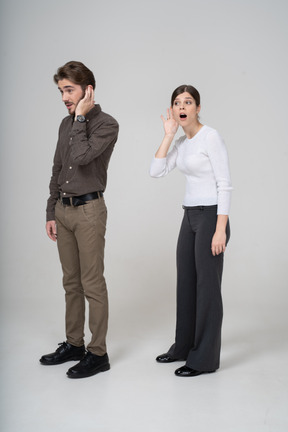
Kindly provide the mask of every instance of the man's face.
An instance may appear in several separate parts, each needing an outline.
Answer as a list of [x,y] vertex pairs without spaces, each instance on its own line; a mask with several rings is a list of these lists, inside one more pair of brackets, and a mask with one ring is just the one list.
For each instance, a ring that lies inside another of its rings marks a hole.
[[84,97],[85,93],[85,92],[80,85],[73,83],[73,82],[66,79],[63,79],[58,81],[58,89],[60,90],[62,97],[62,99],[66,106],[70,115],[73,115],[80,100]]

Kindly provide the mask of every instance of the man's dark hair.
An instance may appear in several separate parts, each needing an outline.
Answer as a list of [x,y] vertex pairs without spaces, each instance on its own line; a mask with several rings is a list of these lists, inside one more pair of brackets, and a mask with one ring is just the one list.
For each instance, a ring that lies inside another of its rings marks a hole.
[[197,89],[190,85],[182,85],[178,87],[177,87],[172,94],[171,99],[171,108],[173,105],[174,101],[178,95],[183,94],[181,93],[187,92],[193,97],[196,103],[196,107],[200,105],[200,95]]
[[58,68],[57,72],[54,76],[54,81],[57,85],[59,81],[65,79],[69,80],[75,84],[77,84],[81,86],[84,91],[88,85],[92,85],[94,90],[96,85],[94,75],[83,63],[75,61],[68,61],[65,65]]

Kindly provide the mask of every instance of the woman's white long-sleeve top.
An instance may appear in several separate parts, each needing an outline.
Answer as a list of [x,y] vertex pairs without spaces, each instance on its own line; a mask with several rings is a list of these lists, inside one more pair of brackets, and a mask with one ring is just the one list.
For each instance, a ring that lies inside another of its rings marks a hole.
[[229,163],[227,151],[224,141],[216,130],[208,126],[204,125],[194,137],[189,140],[185,135],[176,140],[174,146],[165,158],[154,158],[151,163],[150,172],[151,177],[162,177],[166,175],[177,166],[180,171],[186,176],[186,189],[183,204],[184,206],[217,205],[218,207],[217,214],[228,215],[229,213],[232,189],[230,176]]

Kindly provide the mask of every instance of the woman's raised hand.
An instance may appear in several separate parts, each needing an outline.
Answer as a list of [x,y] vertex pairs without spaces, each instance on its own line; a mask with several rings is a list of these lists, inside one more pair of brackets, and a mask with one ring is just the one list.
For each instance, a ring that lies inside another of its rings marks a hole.
[[171,109],[167,109],[167,120],[162,114],[161,117],[165,133],[165,135],[160,146],[157,151],[155,155],[156,158],[165,158],[168,152],[170,146],[173,140],[178,128],[178,123],[174,120],[172,109],[170,108]]
[[162,114],[161,117],[165,133],[165,135],[170,135],[174,136],[176,133],[178,129],[179,124],[176,121],[173,116],[173,112],[171,107],[170,109],[167,109],[167,120]]

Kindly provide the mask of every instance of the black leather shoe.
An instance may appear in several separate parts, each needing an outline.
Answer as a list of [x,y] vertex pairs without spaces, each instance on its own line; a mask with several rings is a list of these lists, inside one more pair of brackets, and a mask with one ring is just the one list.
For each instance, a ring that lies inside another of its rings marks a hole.
[[185,359],[175,359],[171,357],[168,353],[163,353],[165,354],[162,354],[156,357],[156,361],[160,363],[167,363],[183,360]]
[[40,363],[44,365],[55,365],[65,363],[65,362],[75,360],[75,361],[80,360],[84,357],[85,353],[85,346],[77,347],[65,342],[58,344],[59,346],[54,353],[43,355],[40,360]]
[[97,373],[106,371],[110,369],[109,359],[107,353],[103,356],[99,356],[92,353],[88,351],[83,359],[76,365],[71,368],[67,371],[67,376],[70,378],[83,378],[95,375]]
[[215,370],[211,371],[197,371],[187,366],[183,366],[175,370],[175,374],[176,376],[187,377],[192,377],[207,373],[211,373],[215,372]]

